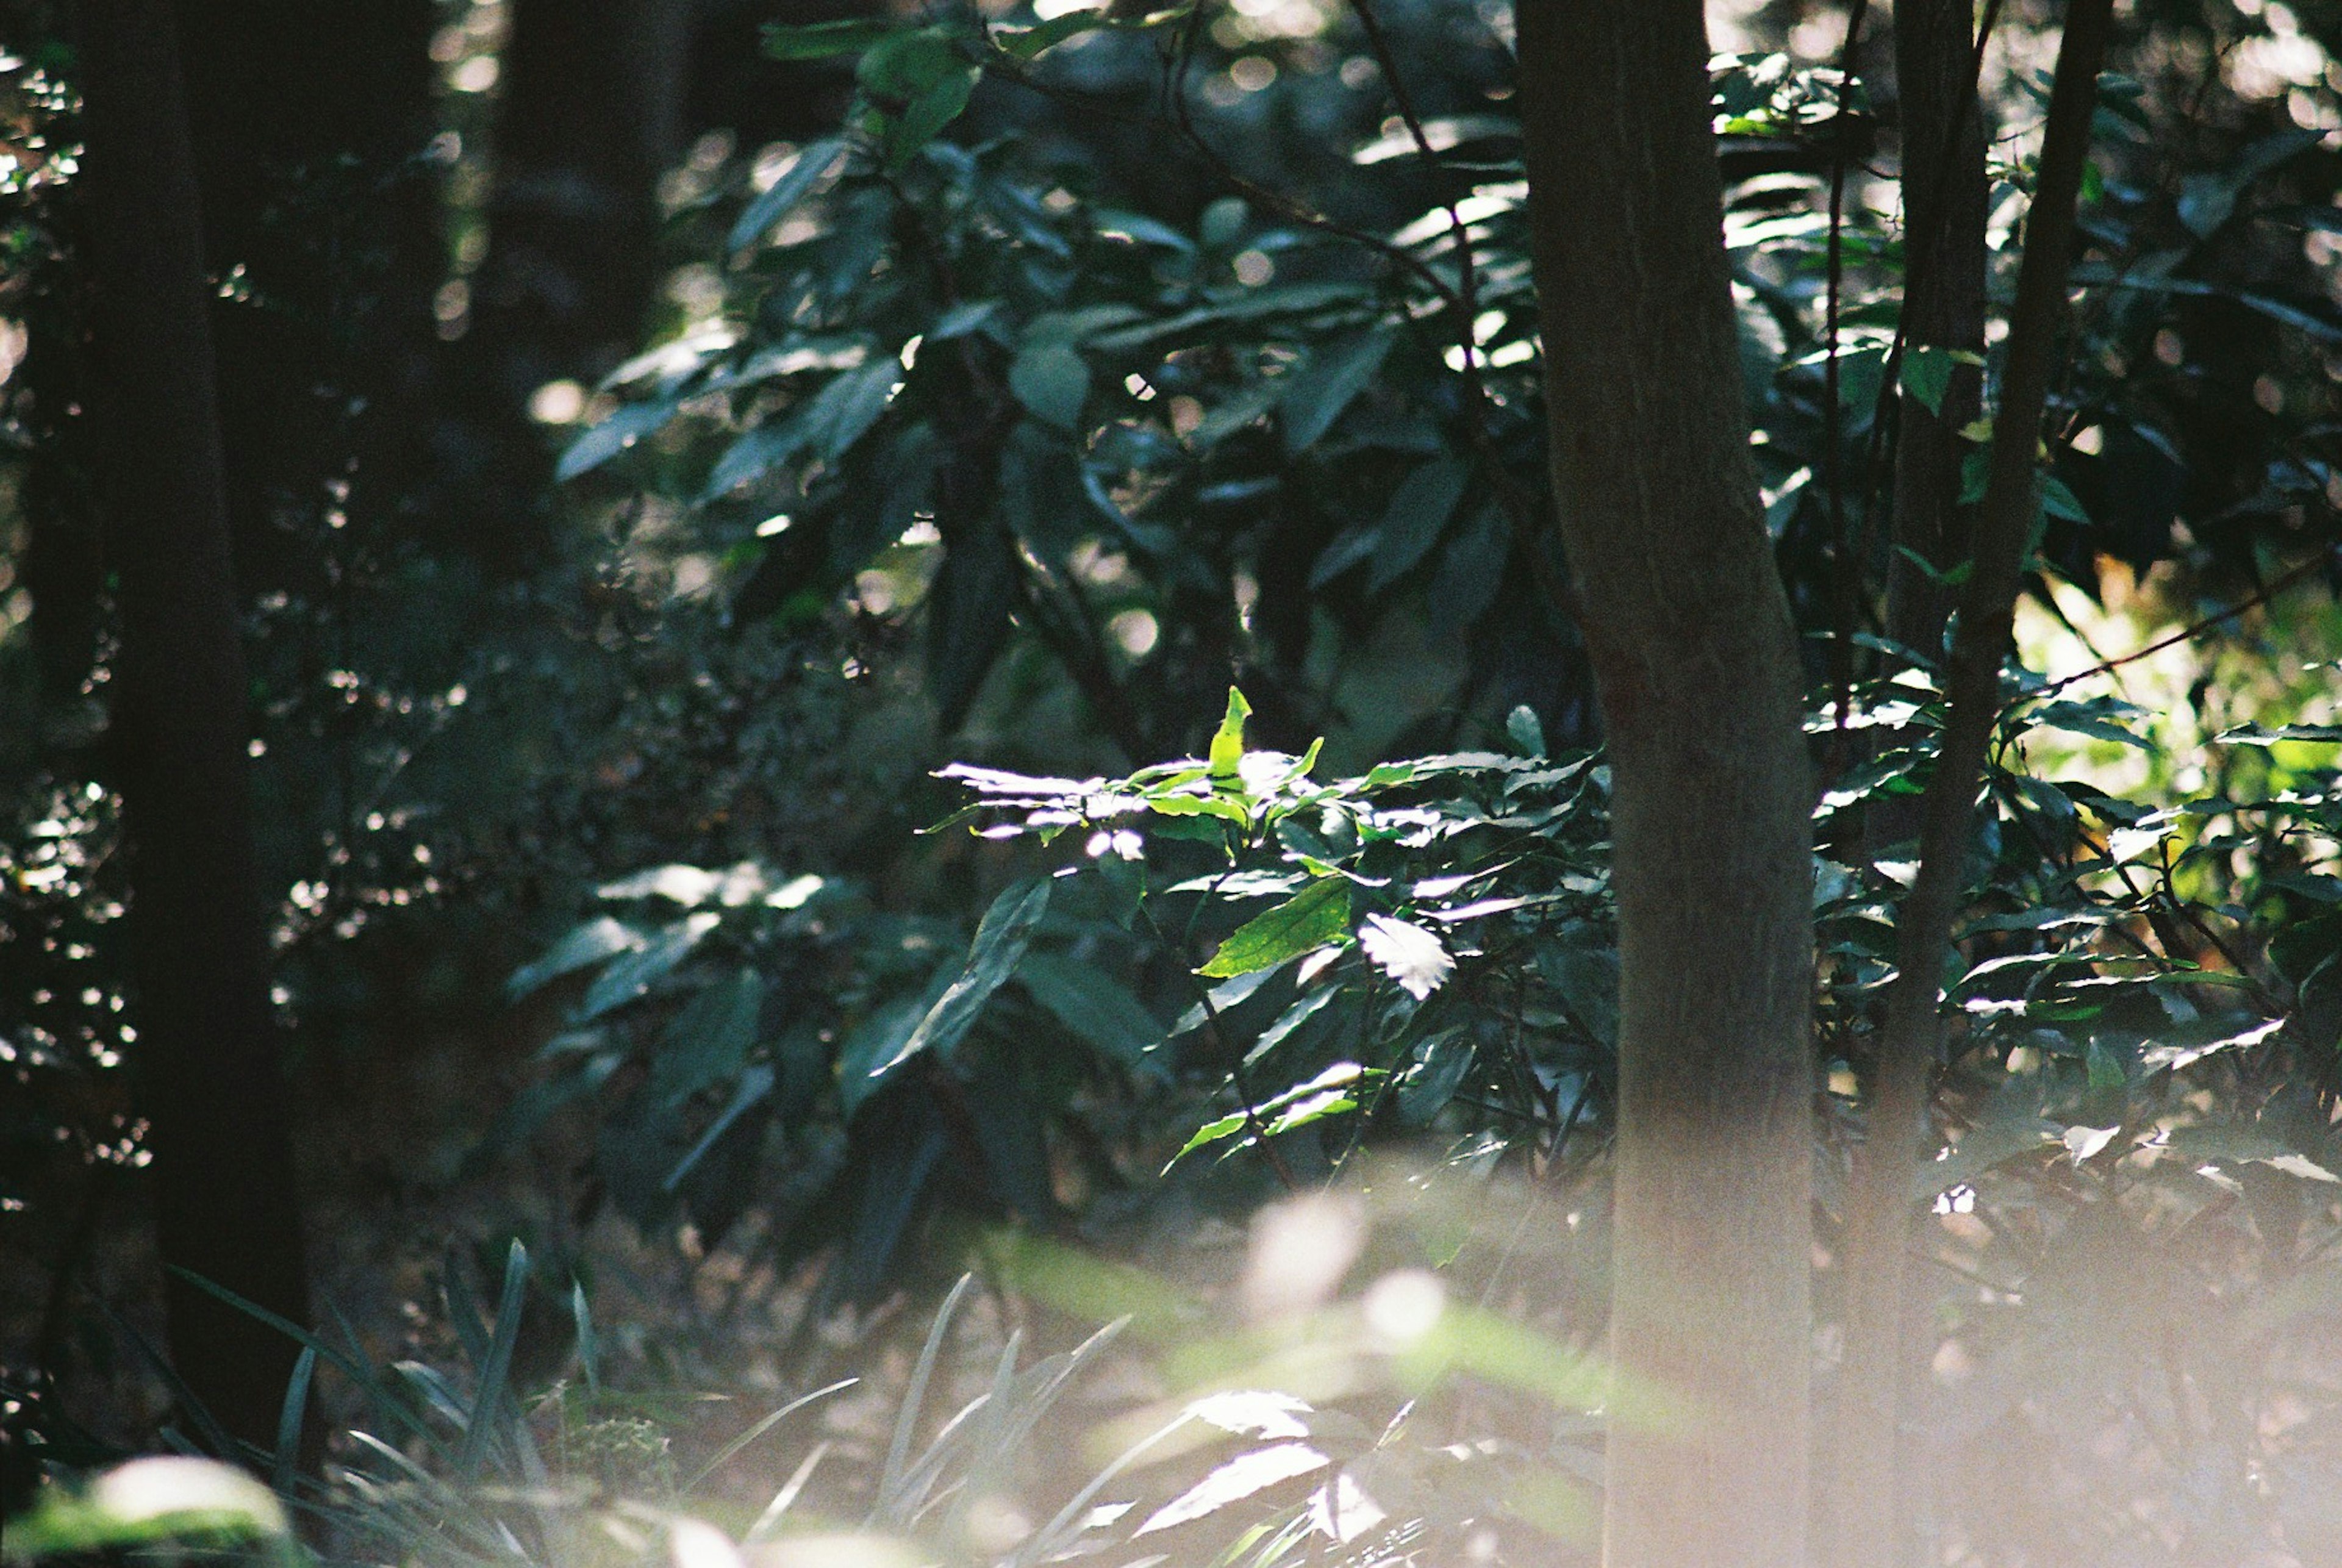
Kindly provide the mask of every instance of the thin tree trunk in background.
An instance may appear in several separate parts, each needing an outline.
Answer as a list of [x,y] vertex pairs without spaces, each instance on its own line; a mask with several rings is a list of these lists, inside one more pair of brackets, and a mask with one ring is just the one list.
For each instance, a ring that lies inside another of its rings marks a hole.
[[[94,412],[103,424],[107,543],[124,627],[113,683],[114,723],[130,854],[137,1064],[151,1134],[162,1258],[297,1322],[306,1319],[303,1246],[253,856],[244,664],[229,544],[197,193],[170,7],[161,0],[106,0],[80,11],[88,258],[93,280]],[[169,1352],[191,1390],[233,1435],[268,1445],[296,1348],[278,1333],[172,1275],[166,1283]]]
[[[1982,355],[1986,345],[1987,188],[1972,0],[1897,0],[1895,16],[1906,264],[1902,319],[1908,346]],[[1942,581],[1970,552],[1968,511],[1961,503],[1967,444],[1960,434],[1982,414],[1982,369],[1955,362],[1938,407],[1932,411],[1907,388],[1898,393],[1886,620],[1887,636],[1927,660],[1938,659],[1957,590]],[[1843,1381],[1832,1410],[1828,1471],[1837,1535],[1847,1542],[1832,1563],[1846,1568],[1858,1532],[1870,1531],[1885,1541],[1911,1543],[1925,1470],[1906,1432],[1881,1433],[1858,1404],[1874,1393]],[[1862,820],[1864,857],[1871,863],[1917,838],[1923,824],[1919,797],[1897,795],[1872,802]],[[1893,1353],[1902,1381],[1895,1396],[1898,1409],[1916,1393],[1924,1303],[1907,1298],[1894,1303]],[[1848,1323],[1848,1364],[1865,1364],[1889,1352],[1872,1342],[1890,1332],[1884,1323]],[[1848,1512],[1857,1497],[1882,1499],[1878,1513],[1858,1524]],[[1914,731],[1884,736],[1886,746],[1908,746],[1923,738]]]
[[475,284],[474,343],[495,355],[500,393],[519,408],[545,380],[580,376],[591,381],[636,351],[656,275],[657,177],[676,155],[694,0],[514,0],[510,40],[503,55],[503,90],[495,118],[488,257]]
[[1832,1568],[1897,1568],[1911,1553],[1897,1459],[1916,1367],[1904,1332],[1920,1162],[1933,1151],[1927,1112],[1944,1027],[1938,1009],[1987,745],[2000,710],[2000,685],[2027,546],[2038,505],[2037,457],[2042,418],[2066,313],[2067,271],[2111,0],[2076,0],[2068,6],[2017,291],[1993,434],[1990,477],[1980,512],[1947,678],[1947,716],[1934,771],[1923,797],[1919,872],[1897,917],[1897,973],[1870,1093],[1868,1124],[1849,1179],[1845,1243],[1846,1346],[1835,1402],[1838,1422],[1827,1525]]
[[[1981,355],[1985,346],[1987,185],[1981,115],[1974,85],[1973,0],[1899,0],[1895,11],[1907,265],[1903,322],[1908,345]],[[1937,655],[1954,594],[1937,579],[1967,556],[1967,531],[1960,498],[1965,445],[1959,435],[1981,413],[1981,372],[1964,364],[1955,367],[1938,412],[1932,412],[1907,390],[1899,399],[1887,603],[1887,634],[1930,659]],[[1904,551],[1921,557],[1938,574],[1933,577]],[[1917,832],[1916,814],[1904,831]]]
[[1656,1421],[1631,1395],[1608,1436],[1605,1561],[1613,1568],[1806,1568],[1809,1307],[1811,772],[1800,730],[1802,677],[1792,619],[1764,528],[1736,362],[1701,9],[1697,0],[1529,0],[1518,12],[1521,81],[1556,500],[1597,681],[1614,781],[1613,839],[1622,970],[1611,1350],[1625,1380],[1669,1407]]

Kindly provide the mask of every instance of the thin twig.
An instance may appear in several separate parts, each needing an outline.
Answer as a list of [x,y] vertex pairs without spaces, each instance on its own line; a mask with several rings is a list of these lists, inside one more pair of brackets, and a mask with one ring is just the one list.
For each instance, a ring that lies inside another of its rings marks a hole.
[[2339,546],[2329,546],[2326,554],[2296,566],[2249,596],[2128,654],[2104,660],[2086,669],[2053,682],[2041,690],[2044,695],[2148,657],[2166,649],[2190,641],[2216,626],[2262,605],[2335,563]]

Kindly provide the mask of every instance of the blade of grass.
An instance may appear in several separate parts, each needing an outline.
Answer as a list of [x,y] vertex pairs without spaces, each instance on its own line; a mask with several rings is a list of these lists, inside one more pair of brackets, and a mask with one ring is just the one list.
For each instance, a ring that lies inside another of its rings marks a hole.
[[856,1384],[859,1378],[848,1377],[795,1399],[762,1418],[743,1433],[727,1443],[687,1481],[681,1489],[682,1494],[688,1495],[716,1471],[787,1416],[820,1399]]
[[597,1399],[600,1395],[598,1341],[594,1329],[582,1282],[573,1277],[571,1298],[571,1307],[575,1327],[575,1345],[589,1396]]
[[304,1346],[295,1363],[288,1383],[279,1419],[272,1484],[280,1496],[290,1496],[297,1468],[302,1433],[307,1410],[310,1386],[319,1354],[315,1346]]
[[165,1383],[176,1403],[184,1409],[216,1457],[233,1459],[239,1457],[239,1447],[164,1356],[147,1339],[102,1300],[97,1303],[100,1311]]
[[802,1493],[812,1474],[832,1446],[829,1439],[818,1441],[742,1538],[743,1546],[756,1544],[763,1540],[774,1530]]
[[974,1283],[974,1273],[964,1273],[938,1309],[906,1392],[904,1406],[897,1420],[876,1496],[876,1512],[889,1509],[903,1480],[911,1443],[931,1376],[952,1317]]
[[480,1375],[471,1419],[458,1461],[460,1473],[467,1482],[476,1478],[491,1441],[505,1413],[508,1398],[507,1383],[512,1354],[518,1335],[528,1282],[526,1248],[516,1238],[509,1248],[495,1330]]

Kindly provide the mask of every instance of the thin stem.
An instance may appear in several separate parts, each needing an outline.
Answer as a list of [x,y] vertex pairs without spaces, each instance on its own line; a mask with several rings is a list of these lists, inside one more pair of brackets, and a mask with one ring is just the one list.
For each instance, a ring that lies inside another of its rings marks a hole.
[[1236,1094],[1247,1133],[1264,1154],[1282,1185],[1290,1193],[1301,1191],[1301,1183],[1279,1150],[1275,1147],[1255,1105],[1242,1058],[1226,1032],[1209,990],[1186,963],[1186,954],[1182,944],[1174,943],[1156,920],[1146,899],[1140,898],[1136,906],[1150,930],[1180,965],[1206,1017],[1208,1030],[1228,1064],[1229,1083]]

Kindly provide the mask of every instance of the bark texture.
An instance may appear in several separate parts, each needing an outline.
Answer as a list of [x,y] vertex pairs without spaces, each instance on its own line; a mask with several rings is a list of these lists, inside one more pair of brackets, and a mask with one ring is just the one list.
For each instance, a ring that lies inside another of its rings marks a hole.
[[1835,1399],[1838,1417],[1827,1533],[1832,1568],[1892,1568],[1910,1559],[1912,1546],[1896,1456],[1905,1439],[1905,1414],[1916,1369],[1904,1330],[1917,1211],[1914,1190],[1920,1164],[1933,1151],[1927,1114],[1944,1029],[1938,1010],[1987,746],[2000,711],[2000,674],[2012,640],[2013,610],[2038,499],[2038,437],[2066,314],[2067,270],[2111,0],[2077,0],[2068,7],[2007,340],[1988,478],[1947,675],[1947,717],[1935,768],[1922,800],[1919,872],[1897,917],[1898,969],[1870,1094],[1868,1126],[1850,1174],[1845,1243],[1846,1348]]
[[[267,976],[267,952],[253,864],[244,663],[229,543],[198,205],[171,9],[163,0],[106,0],[82,8],[80,64],[85,105],[87,256],[93,281],[93,414],[101,421],[106,542],[123,621],[113,720],[131,863],[131,922],[138,1066],[151,1134],[162,1257],[298,1323],[306,1317],[302,1238]],[[279,1333],[172,1275],[166,1283],[169,1352],[185,1383],[232,1436],[271,1446],[295,1346]]]
[[1614,1568],[1805,1568],[1809,1337],[1811,784],[1800,724],[1802,680],[1792,620],[1763,524],[1737,365],[1698,0],[1526,0],[1518,12],[1520,65],[1556,503],[1599,692],[1614,779],[1614,874],[1620,920],[1622,984],[1611,1347],[1626,1389],[1609,1438],[1604,1561]]

